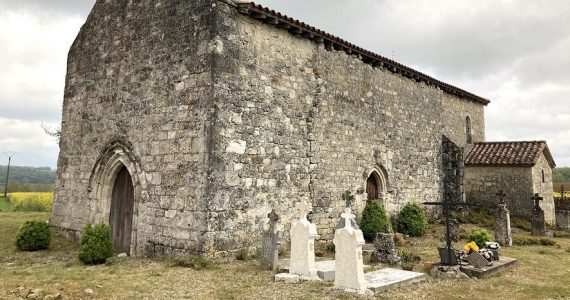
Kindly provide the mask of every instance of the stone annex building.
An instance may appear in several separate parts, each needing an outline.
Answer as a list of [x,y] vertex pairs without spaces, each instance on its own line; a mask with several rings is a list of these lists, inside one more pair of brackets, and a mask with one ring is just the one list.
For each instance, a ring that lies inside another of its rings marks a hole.
[[498,190],[503,190],[506,194],[505,202],[508,206],[512,216],[530,219],[534,203],[531,199],[532,195],[539,194],[543,199],[540,204],[545,216],[545,222],[551,225],[555,225],[555,208],[553,194],[552,170],[556,165],[554,160],[545,141],[531,141],[527,142],[480,142],[473,145],[465,159],[465,193],[468,202],[494,208],[498,202],[496,194]]
[[313,204],[313,221],[318,227],[322,239],[332,240],[333,231],[342,209],[347,203],[360,213],[367,199],[380,198],[390,213],[397,213],[404,203],[439,200],[462,189],[453,177],[461,163],[462,150],[468,143],[485,141],[484,110],[489,101],[347,42],[308,25],[258,5],[218,0],[176,0],[150,1],[98,0],[69,52],[55,202],[51,224],[70,235],[78,235],[86,223],[110,222],[116,251],[137,255],[197,252],[220,257],[231,257],[239,248],[259,246],[260,231],[270,210],[275,207],[287,229],[296,201],[305,200]]

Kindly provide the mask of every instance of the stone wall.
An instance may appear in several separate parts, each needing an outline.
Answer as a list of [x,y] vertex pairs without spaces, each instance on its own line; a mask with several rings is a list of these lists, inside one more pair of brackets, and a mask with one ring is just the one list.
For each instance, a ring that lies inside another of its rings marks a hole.
[[212,105],[212,54],[215,47],[210,43],[214,20],[212,1],[117,1],[98,0],[86,23],[82,28],[69,53],[55,199],[51,224],[76,236],[87,223],[108,223],[109,200],[106,196],[112,187],[119,164],[110,164],[121,162],[127,166],[135,184],[135,209],[133,223],[132,254],[169,253],[190,251],[205,252],[208,248],[204,232],[208,231],[207,214],[208,199],[204,196],[209,184],[207,178],[209,117]]
[[[543,154],[535,167],[480,167],[466,166],[465,186],[466,196],[468,202],[485,207],[495,209],[499,199],[496,195],[499,190],[504,190],[508,196],[505,199],[512,216],[530,219],[533,205],[531,198],[535,193],[539,193],[545,199],[539,203],[545,214],[545,221],[552,226],[555,222],[554,205],[552,193],[552,172]],[[545,170],[545,183],[542,183],[542,170]]]
[[442,134],[448,136],[459,145],[465,145],[465,116],[470,115],[475,140],[484,140],[483,106],[444,93],[438,89],[363,63],[359,58],[339,51],[328,51],[318,44],[239,14],[233,6],[221,1],[139,1],[99,0],[69,53],[55,203],[51,224],[63,230],[78,233],[86,223],[108,222],[109,196],[118,166],[126,165],[133,178],[135,189],[132,254],[173,254],[197,252],[218,256],[230,255],[241,247],[259,247],[260,232],[267,214],[274,207],[285,225],[289,225],[295,202],[304,199],[312,202],[315,209],[314,219],[323,240],[331,240],[338,217],[347,200],[358,214],[364,205],[366,177],[372,169],[382,172],[387,181],[383,202],[393,215],[408,201],[441,200],[443,187],[442,172]]
[[530,218],[533,203],[530,198],[534,195],[533,190],[532,173],[531,168],[519,167],[480,167],[466,166],[465,171],[465,186],[466,200],[471,204],[489,208],[494,212],[499,201],[496,195],[499,190],[504,190],[507,195],[505,201],[510,211],[511,216]]
[[[470,114],[475,140],[484,140],[484,106],[445,94],[438,89],[371,66],[342,51],[329,51],[319,44],[239,14],[230,8],[223,23],[228,25],[227,37],[222,37],[225,49],[239,49],[226,55],[226,63],[236,68],[223,75],[224,82],[219,84],[220,89],[228,88],[219,120],[221,143],[218,154],[227,178],[220,178],[219,196],[213,200],[231,216],[221,230],[235,226],[240,233],[227,237],[238,240],[247,235],[251,224],[240,225],[245,220],[255,220],[275,207],[288,225],[296,200],[306,199],[312,202],[315,209],[314,221],[317,225],[322,239],[332,239],[334,226],[347,199],[342,196],[348,191],[357,215],[364,206],[367,171],[375,168],[387,175],[387,189],[383,201],[390,213],[396,214],[402,205],[410,201],[441,200],[443,184],[441,152],[442,134],[450,135],[459,144],[466,144],[465,117]],[[239,151],[234,151],[233,145],[240,145]]]
[[539,203],[544,211],[545,215],[545,222],[552,225],[555,224],[555,207],[554,202],[553,191],[552,170],[547,160],[543,154],[542,154],[536,165],[532,169],[533,187],[534,193],[537,193],[545,199]]

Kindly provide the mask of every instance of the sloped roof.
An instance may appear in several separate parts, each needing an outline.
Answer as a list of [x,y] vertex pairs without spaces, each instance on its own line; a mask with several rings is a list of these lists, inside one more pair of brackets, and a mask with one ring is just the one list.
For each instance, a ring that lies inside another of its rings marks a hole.
[[298,20],[292,18],[263,6],[247,0],[233,0],[238,7],[240,13],[274,26],[287,30],[291,33],[311,40],[317,43],[324,44],[325,48],[329,50],[335,49],[344,51],[348,54],[354,55],[358,55],[363,62],[401,75],[414,80],[438,87],[444,92],[487,106],[491,101],[454,86],[450,85],[418,71],[387,58],[357,46],[338,37],[325,32]]
[[540,158],[541,154],[544,154],[551,168],[556,166],[553,158],[545,141],[520,141],[516,142],[489,142],[475,143],[473,147],[465,158],[465,166],[509,166],[532,167],[537,163]]

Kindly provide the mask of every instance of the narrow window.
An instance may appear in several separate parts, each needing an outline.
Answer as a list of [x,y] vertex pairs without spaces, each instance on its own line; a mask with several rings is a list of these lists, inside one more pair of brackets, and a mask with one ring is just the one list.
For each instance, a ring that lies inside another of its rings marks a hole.
[[472,140],[472,136],[471,121],[469,116],[467,116],[466,119],[466,142],[467,144],[471,144],[473,142]]
[[542,183],[545,183],[545,173],[543,169],[541,173],[542,177]]

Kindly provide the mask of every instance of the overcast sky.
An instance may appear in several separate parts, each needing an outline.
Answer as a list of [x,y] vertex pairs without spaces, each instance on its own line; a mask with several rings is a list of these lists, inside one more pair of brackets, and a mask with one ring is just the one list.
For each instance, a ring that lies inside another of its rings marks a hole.
[[[570,166],[570,1],[502,0],[293,0],[257,0],[262,4],[348,40],[358,45],[390,58],[394,55],[397,61],[493,101],[486,110],[487,141],[546,139],[558,166]],[[43,133],[40,123],[56,128],[60,124],[67,52],[95,0],[0,0],[0,151],[18,151],[14,164],[56,167],[58,148],[55,140]]]

